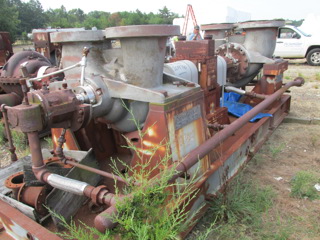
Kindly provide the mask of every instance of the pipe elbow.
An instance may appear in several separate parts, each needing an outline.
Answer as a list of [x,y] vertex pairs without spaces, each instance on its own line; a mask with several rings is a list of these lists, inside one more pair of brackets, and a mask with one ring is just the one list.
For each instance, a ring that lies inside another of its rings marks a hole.
[[34,167],[33,165],[32,169],[34,174],[37,179],[42,182],[45,183],[47,182],[47,179],[48,177],[51,173],[47,170],[45,165],[38,167]]
[[96,229],[102,233],[105,233],[107,229],[108,230],[114,228],[117,224],[117,223],[113,221],[113,216],[117,214],[117,210],[115,206],[111,206],[95,217],[94,221],[94,225]]

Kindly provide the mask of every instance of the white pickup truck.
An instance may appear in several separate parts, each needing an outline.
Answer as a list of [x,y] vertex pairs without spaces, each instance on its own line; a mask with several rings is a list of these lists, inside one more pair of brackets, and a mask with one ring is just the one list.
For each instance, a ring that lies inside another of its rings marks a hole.
[[278,36],[274,56],[278,57],[287,58],[306,58],[308,64],[314,66],[320,66],[320,37],[313,36],[305,33],[298,28],[294,26],[286,25],[286,26],[279,28]]

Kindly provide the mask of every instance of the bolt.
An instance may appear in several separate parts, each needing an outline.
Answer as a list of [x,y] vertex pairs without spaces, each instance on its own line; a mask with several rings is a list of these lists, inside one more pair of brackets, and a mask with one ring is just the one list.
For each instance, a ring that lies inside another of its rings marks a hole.
[[103,94],[102,93],[101,89],[97,89],[96,92],[99,96]]
[[82,121],[82,118],[78,118],[77,121],[79,123],[83,122]]
[[62,85],[63,89],[67,89],[68,85],[67,83],[63,83]]
[[84,110],[83,109],[79,109],[78,113],[81,115],[85,114],[84,113]]

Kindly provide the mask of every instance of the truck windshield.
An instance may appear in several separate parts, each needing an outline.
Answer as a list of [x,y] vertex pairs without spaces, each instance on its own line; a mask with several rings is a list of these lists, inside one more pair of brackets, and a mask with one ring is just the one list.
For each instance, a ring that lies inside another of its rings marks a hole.
[[310,37],[311,35],[312,34],[308,34],[304,32],[300,29],[296,27],[295,28],[296,30],[303,35],[307,37]]

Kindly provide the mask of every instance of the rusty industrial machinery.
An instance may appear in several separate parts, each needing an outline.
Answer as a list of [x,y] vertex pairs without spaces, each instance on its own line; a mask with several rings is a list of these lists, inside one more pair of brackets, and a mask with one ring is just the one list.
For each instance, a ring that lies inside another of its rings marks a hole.
[[[277,29],[284,22],[276,21],[259,21],[227,25],[207,25],[201,27],[211,39],[195,41],[177,41],[176,54],[168,63],[164,64],[167,37],[179,35],[179,27],[170,25],[151,25],[114,27],[103,30],[89,30],[50,33],[52,43],[62,46],[60,69],[54,69],[46,59],[32,53],[25,62],[23,56],[8,62],[1,74],[0,84],[9,83],[10,87],[22,86],[16,94],[23,98],[22,104],[15,106],[1,105],[7,124],[27,134],[31,153],[31,162],[19,160],[13,164],[16,168],[8,168],[1,187],[0,220],[4,229],[0,233],[15,239],[61,239],[40,225],[51,214],[44,205],[69,220],[79,212],[87,201],[102,208],[99,213],[87,212],[85,217],[77,216],[88,225],[94,225],[101,233],[116,226],[111,217],[117,213],[116,202],[130,199],[131,195],[125,195],[122,191],[127,184],[140,184],[137,179],[126,180],[121,174],[126,174],[126,166],[135,169],[140,168],[152,154],[149,179],[152,185],[162,176],[162,168],[175,170],[169,182],[193,179],[194,195],[186,209],[197,213],[196,218],[200,217],[208,207],[208,203],[215,195],[257,151],[289,112],[291,95],[284,94],[291,86],[302,86],[303,79],[299,78],[284,84],[281,77],[288,66],[288,61],[271,58],[275,45]],[[50,152],[42,151],[38,132],[48,128],[52,130],[54,150]],[[240,102],[230,102],[225,96],[225,90],[239,93]],[[236,111],[245,104],[249,109],[241,114]],[[59,226],[59,220],[52,216],[54,226]],[[184,237],[191,230],[193,225],[180,235]],[[119,168],[118,174],[111,166],[112,162]],[[135,145],[136,152],[124,146]],[[255,78],[261,70],[262,77]],[[27,66],[36,66],[30,70]],[[166,158],[167,151],[171,157]],[[245,88],[251,84],[250,90]],[[164,164],[161,159],[167,159]]]
[[42,55],[49,59],[52,64],[57,66],[58,64],[59,66],[59,62],[61,55],[61,48],[58,44],[54,44],[51,42],[50,35],[51,32],[54,32],[54,30],[49,31],[47,30],[39,30],[35,31],[34,29],[32,36],[33,36],[33,40],[35,51],[39,52]]
[[12,45],[10,40],[10,36],[8,32],[0,32],[0,69],[8,60],[13,54],[13,52]]

